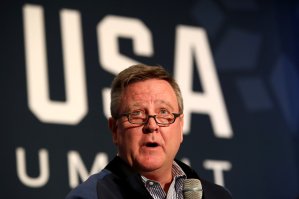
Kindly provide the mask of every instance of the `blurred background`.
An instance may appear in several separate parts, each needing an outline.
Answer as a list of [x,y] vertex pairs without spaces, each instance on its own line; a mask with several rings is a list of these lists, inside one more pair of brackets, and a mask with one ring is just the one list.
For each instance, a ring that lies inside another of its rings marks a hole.
[[1,127],[0,140],[1,198],[63,199],[68,192],[92,174],[101,170],[116,153],[107,124],[109,113],[109,90],[111,81],[119,71],[135,63],[156,64],[164,66],[178,80],[184,96],[185,104],[185,117],[184,142],[177,157],[189,164],[205,179],[223,186],[230,190],[234,199],[294,199],[299,197],[299,7],[299,2],[294,0],[278,1],[231,0],[137,1],[103,0],[98,1],[16,0],[1,3],[0,22]]

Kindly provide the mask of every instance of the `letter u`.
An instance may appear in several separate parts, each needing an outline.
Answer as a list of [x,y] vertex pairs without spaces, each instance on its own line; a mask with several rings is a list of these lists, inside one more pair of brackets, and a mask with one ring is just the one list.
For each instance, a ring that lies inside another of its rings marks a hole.
[[48,181],[49,177],[49,162],[48,151],[45,149],[40,149],[39,152],[39,170],[40,172],[38,177],[33,178],[27,175],[26,168],[26,158],[25,149],[19,146],[16,150],[16,157],[17,175],[22,183],[29,187],[31,187],[35,188],[44,186]]
[[40,121],[48,123],[57,123],[73,125],[78,124],[87,113],[87,98],[83,50],[83,40],[81,30],[81,20],[80,13],[77,11],[67,9],[63,9],[60,11],[62,43],[63,49],[64,73],[66,97],[66,102],[51,100],[49,96],[49,84],[47,66],[47,54],[45,38],[45,30],[43,9],[41,6],[26,4],[23,8],[24,34],[26,65],[28,104],[30,109]]

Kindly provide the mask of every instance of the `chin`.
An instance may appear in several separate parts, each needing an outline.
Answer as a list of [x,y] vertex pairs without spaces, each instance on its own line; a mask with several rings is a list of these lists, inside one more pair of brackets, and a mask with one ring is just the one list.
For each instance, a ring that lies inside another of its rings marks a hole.
[[143,160],[139,162],[138,161],[138,165],[139,169],[145,172],[148,172],[156,170],[162,167],[163,163],[162,158],[147,158]]

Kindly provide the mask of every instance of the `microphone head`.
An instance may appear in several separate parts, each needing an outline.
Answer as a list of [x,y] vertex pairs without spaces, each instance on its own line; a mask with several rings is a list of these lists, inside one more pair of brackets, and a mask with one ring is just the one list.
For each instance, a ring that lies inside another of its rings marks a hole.
[[201,183],[199,179],[185,179],[183,185],[183,194],[185,199],[201,199],[202,197],[202,187]]

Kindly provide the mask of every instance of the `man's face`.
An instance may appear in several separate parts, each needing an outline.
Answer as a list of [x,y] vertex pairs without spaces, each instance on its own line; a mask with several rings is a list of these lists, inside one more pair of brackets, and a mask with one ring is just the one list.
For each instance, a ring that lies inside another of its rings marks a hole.
[[[156,124],[154,118],[150,118],[147,124],[142,125],[130,124],[126,116],[124,116],[117,120],[111,119],[109,120],[113,135],[113,141],[117,146],[119,156],[140,172],[165,171],[165,172],[170,170],[174,158],[178,150],[183,139],[182,131],[183,129],[183,114],[176,119],[176,121],[168,126],[161,127]],[[179,111],[178,102],[174,91],[167,81],[155,79],[148,80],[131,84],[124,90],[121,101],[120,114],[130,112],[141,110],[150,115],[155,115],[162,111],[168,110],[171,113],[178,113]]]

